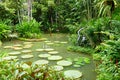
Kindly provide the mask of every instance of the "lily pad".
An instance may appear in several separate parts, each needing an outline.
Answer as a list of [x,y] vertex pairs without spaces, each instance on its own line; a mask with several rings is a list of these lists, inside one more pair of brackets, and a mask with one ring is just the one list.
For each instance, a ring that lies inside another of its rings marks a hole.
[[29,50],[24,50],[20,52],[27,53],[31,53],[33,51]]
[[2,48],[8,49],[12,48],[12,46],[5,46]]
[[53,51],[55,49],[50,48],[46,48],[45,51]]
[[63,44],[69,43],[67,42],[59,42]]
[[50,54],[42,54],[38,55],[39,57],[44,58],[51,56]]
[[28,44],[23,47],[24,48],[31,48],[32,46],[32,44],[28,45]]
[[52,56],[48,57],[48,60],[61,60],[62,58],[63,57],[59,56],[55,55],[57,56]]
[[16,47],[21,47],[23,45],[19,44],[16,44],[12,46]]
[[34,56],[30,54],[26,54],[28,55],[22,55],[21,58],[32,58]]
[[18,47],[13,47],[14,50],[20,50],[24,48]]
[[8,60],[17,59],[17,56],[7,56],[2,59],[4,60]]
[[75,79],[82,77],[82,72],[81,72],[77,70],[66,70],[68,71],[64,71],[64,75],[66,78]]
[[60,43],[60,41],[53,41],[56,43]]
[[32,44],[32,42],[25,42],[22,44]]
[[36,49],[36,51],[44,51],[44,49]]
[[72,65],[72,62],[64,60],[60,60],[62,61],[58,61],[57,64],[57,65],[64,66],[68,66]]
[[60,52],[56,51],[51,51],[47,53],[51,54],[58,54]]
[[14,51],[14,52],[7,53],[10,55],[15,55],[20,54],[22,53],[18,51]]
[[49,43],[52,41],[45,41],[43,42]]
[[20,66],[24,69],[29,69],[31,67],[27,64],[25,63]]
[[45,43],[48,45],[53,45],[55,43],[48,42],[50,43]]
[[45,65],[49,63],[49,61],[47,60],[37,60],[39,61],[35,61],[33,64],[41,65]]
[[53,69],[56,71],[60,71],[64,69],[63,66],[55,65],[54,67],[53,65]]

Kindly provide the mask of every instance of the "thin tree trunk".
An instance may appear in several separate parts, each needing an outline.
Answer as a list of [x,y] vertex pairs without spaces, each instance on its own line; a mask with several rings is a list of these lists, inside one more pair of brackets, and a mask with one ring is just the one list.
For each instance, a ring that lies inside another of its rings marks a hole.
[[28,0],[28,22],[30,22],[31,18],[31,0]]

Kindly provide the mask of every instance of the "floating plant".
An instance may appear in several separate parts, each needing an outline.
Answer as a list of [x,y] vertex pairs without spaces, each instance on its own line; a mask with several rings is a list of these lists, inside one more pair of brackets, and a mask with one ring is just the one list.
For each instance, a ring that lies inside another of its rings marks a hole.
[[74,63],[73,66],[76,67],[80,67],[86,64],[90,63],[90,59],[85,57],[77,57],[79,58],[75,58],[74,60],[71,58],[67,58],[65,59]]
[[23,48],[31,48],[32,46],[32,44],[28,45],[27,43]]
[[29,58],[32,58],[34,56],[30,54],[25,54],[27,55],[22,55],[21,58],[27,58],[25,59]]
[[60,71],[64,69],[63,66],[55,65],[54,67],[53,65],[53,69],[56,71]]
[[14,51],[14,52],[7,53],[10,55],[15,55],[20,54],[22,53],[18,51]]
[[11,49],[13,47],[11,46],[4,46],[3,48],[7,49]]
[[18,47],[13,47],[14,50],[20,50],[24,48]]
[[39,60],[32,63],[34,64],[41,65],[45,65],[49,63],[49,61],[47,60]]
[[20,52],[27,53],[31,53],[33,51],[29,50],[23,50]]
[[32,44],[32,42],[25,42],[22,44]]
[[48,60],[61,60],[62,58],[62,56],[55,55],[53,56],[48,57]]
[[60,52],[56,51],[51,51],[47,53],[51,54],[58,54]]
[[38,57],[44,58],[52,56],[49,54],[41,54],[37,56],[40,56]]
[[53,45],[55,43],[50,42],[45,44],[49,45]]
[[50,43],[52,41],[43,41],[46,43]]
[[23,45],[19,44],[16,44],[12,46],[16,47],[21,47]]
[[60,41],[53,41],[56,43],[60,43]]
[[82,72],[81,72],[77,70],[66,70],[68,71],[64,71],[64,75],[66,78],[73,79],[77,79],[81,77],[82,77]]
[[27,64],[25,63],[20,66],[24,69],[29,69],[31,67]]
[[44,51],[44,49],[36,49],[36,51]]
[[63,44],[69,43],[67,42],[59,42]]
[[55,49],[50,48],[46,48],[45,51],[53,51]]
[[4,60],[10,60],[17,59],[17,56],[7,56],[2,59]]
[[57,65],[64,66],[68,66],[72,65],[72,62],[64,60],[60,60],[62,61],[58,61],[57,64]]

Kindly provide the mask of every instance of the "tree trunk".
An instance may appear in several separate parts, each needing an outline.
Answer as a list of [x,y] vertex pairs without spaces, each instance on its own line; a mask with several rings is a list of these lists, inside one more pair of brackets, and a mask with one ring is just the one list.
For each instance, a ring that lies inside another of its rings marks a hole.
[[29,23],[32,17],[32,4],[31,0],[28,0],[28,21]]

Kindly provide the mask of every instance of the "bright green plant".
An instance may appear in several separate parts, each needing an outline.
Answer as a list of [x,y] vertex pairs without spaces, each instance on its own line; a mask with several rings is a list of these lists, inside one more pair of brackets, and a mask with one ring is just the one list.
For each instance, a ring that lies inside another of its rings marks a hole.
[[66,48],[68,49],[66,50],[70,51],[83,53],[92,54],[94,53],[94,50],[90,48],[88,48],[77,46],[70,46]]
[[97,68],[97,71],[98,75],[97,80],[119,80],[120,78],[119,76],[120,72],[120,54],[119,56],[120,48],[120,41],[118,40],[108,40],[106,41],[100,45],[96,47],[96,53],[98,54],[95,54],[100,56],[99,59],[101,62]]
[[16,60],[6,61],[8,60],[3,60],[3,57],[7,55],[6,53],[2,52],[0,52],[0,80],[55,80],[60,79],[60,80],[64,79],[64,77],[62,73],[62,72],[56,71],[51,67],[46,66],[48,65],[42,65],[40,66],[41,65],[36,65],[29,62],[30,63],[26,62],[27,63],[23,62],[19,62]]
[[18,33],[20,37],[31,38],[35,38],[40,37],[41,33],[40,26],[41,28],[41,23],[39,23],[34,20],[33,20],[29,22],[23,22],[23,23],[16,26],[16,30]]
[[8,35],[10,31],[10,26],[8,26],[2,22],[0,22],[0,40],[2,40],[9,37],[8,36]]

